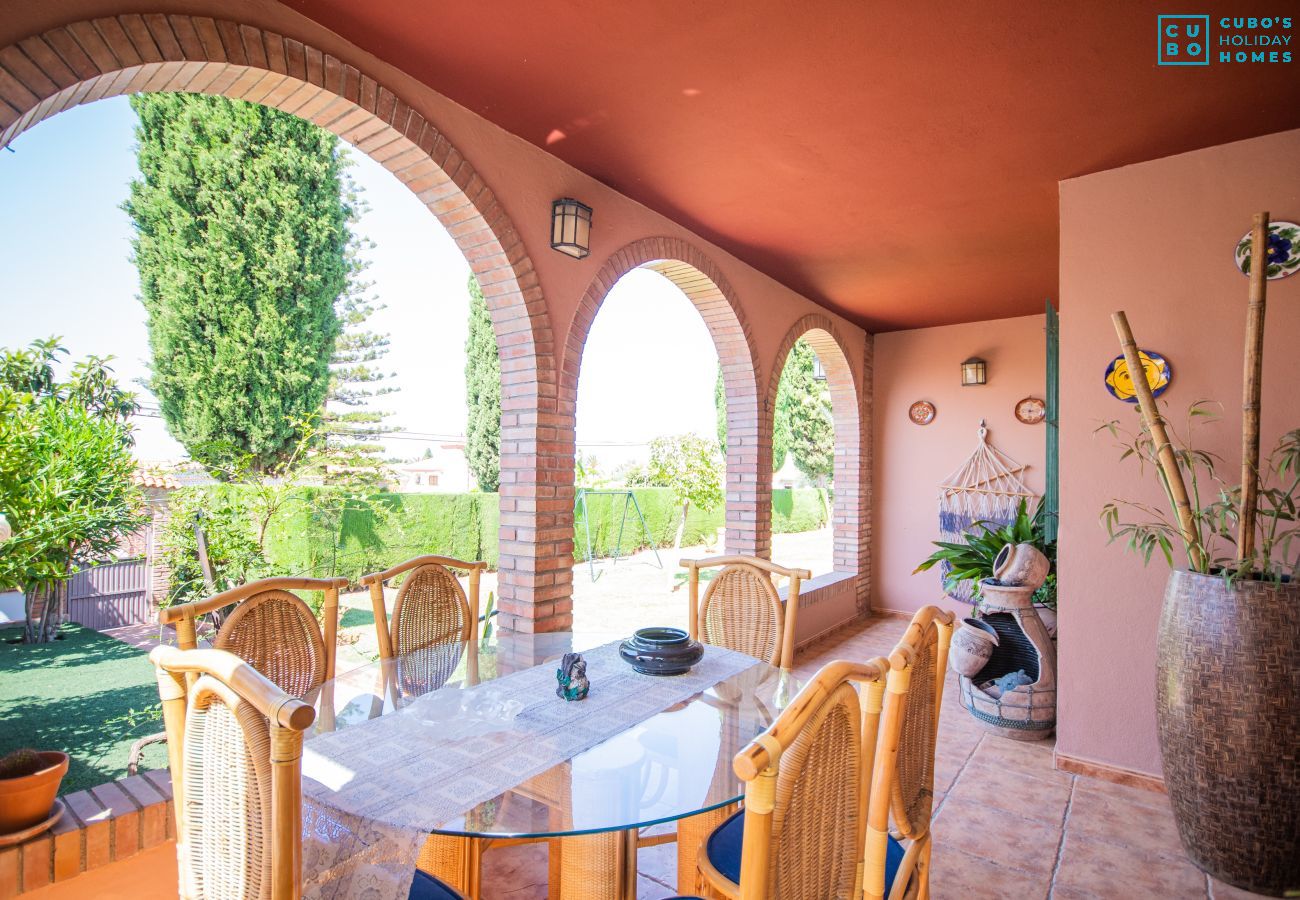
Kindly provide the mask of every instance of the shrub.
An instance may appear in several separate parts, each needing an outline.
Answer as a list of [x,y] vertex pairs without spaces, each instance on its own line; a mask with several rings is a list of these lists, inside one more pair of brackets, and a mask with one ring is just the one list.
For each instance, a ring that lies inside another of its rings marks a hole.
[[[258,556],[251,510],[255,490],[245,485],[224,484],[178,490],[164,542],[180,599],[189,599],[202,582],[195,553],[192,524],[195,511],[201,510],[219,586],[272,573],[321,577],[339,575],[354,579],[419,554],[434,553],[470,560],[482,559],[495,569],[498,563],[498,495],[482,493],[454,494],[378,494],[371,498],[371,507],[346,507],[340,515],[322,515],[321,495],[337,488],[297,488],[275,515],[267,533],[264,556]],[[593,553],[599,558],[614,554],[625,501],[622,496],[588,496],[586,518],[580,512],[575,521],[574,562],[586,561],[586,529],[589,521]],[[823,503],[816,490],[774,490],[773,529],[777,534],[821,528],[826,522]],[[658,547],[672,546],[681,511],[672,489],[649,487],[633,490],[652,538]],[[711,538],[726,521],[722,507],[704,511],[692,505],[687,515],[684,544],[697,544]],[[629,507],[622,548],[624,554],[648,547],[635,508]]]

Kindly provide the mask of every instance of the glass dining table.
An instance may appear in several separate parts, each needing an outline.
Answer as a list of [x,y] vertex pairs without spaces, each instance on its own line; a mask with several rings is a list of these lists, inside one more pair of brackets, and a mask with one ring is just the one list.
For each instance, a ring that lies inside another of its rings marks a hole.
[[[324,684],[316,701],[317,718],[303,751],[304,790],[346,811],[394,827],[418,830],[455,849],[453,870],[436,873],[477,897],[480,854],[487,845],[549,839],[552,894],[568,898],[635,898],[637,847],[678,840],[679,891],[691,892],[696,851],[706,834],[743,796],[744,784],[731,769],[733,756],[771,723],[799,689],[791,674],[736,652],[707,646],[705,658],[685,675],[658,677],[636,673],[616,654],[620,636],[583,633],[523,634],[505,631],[486,641],[444,643],[349,671]],[[587,699],[568,702],[556,695],[556,672],[565,653],[583,653],[591,686]]]

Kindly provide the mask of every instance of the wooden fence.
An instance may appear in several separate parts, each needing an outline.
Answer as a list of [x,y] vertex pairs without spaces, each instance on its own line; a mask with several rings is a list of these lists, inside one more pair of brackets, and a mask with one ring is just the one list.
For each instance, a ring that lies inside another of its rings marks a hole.
[[147,624],[155,621],[148,595],[148,568],[145,558],[137,558],[88,568],[75,574],[69,583],[68,594],[68,618],[89,628],[100,630],[134,624]]

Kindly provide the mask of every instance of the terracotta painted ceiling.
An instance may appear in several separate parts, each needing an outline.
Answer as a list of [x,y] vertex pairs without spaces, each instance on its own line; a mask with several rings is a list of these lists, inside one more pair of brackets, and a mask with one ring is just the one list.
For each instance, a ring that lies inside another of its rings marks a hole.
[[[1188,5],[1143,2],[1029,3],[903,3],[884,0],[288,0],[289,5],[502,127],[701,234],[777,280],[876,331],[1035,313],[1058,291],[1058,180],[1300,126],[1300,46],[1289,63],[1219,63],[1203,67],[1157,67],[1157,16]],[[1192,13],[1261,15],[1261,4],[1202,3]],[[1297,14],[1289,34],[1300,38],[1300,7],[1290,0],[1280,14]]]

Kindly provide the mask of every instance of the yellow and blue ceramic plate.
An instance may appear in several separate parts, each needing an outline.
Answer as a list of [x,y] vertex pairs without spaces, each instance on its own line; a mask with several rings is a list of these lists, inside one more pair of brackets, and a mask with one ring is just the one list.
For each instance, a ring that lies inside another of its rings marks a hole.
[[[1294,274],[1300,270],[1300,225],[1290,222],[1281,221],[1271,223],[1267,240],[1267,250],[1268,266],[1266,276],[1268,280],[1278,280]],[[1235,251],[1235,260],[1238,268],[1246,275],[1250,273],[1252,232],[1247,232],[1239,242]]]
[[[1106,370],[1104,379],[1107,390],[1115,397],[1125,402],[1136,403],[1137,399],[1132,379],[1124,356],[1120,355],[1111,361]],[[1159,354],[1149,350],[1139,350],[1139,357],[1153,395],[1158,398],[1167,388],[1171,379],[1171,369],[1167,360]]]

